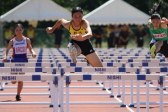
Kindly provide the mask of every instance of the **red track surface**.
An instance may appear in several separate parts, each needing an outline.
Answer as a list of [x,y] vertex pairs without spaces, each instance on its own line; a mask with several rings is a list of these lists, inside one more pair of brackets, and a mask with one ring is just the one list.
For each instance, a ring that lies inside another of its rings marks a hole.
[[[118,105],[70,105],[70,112],[136,112],[136,104],[134,108],[130,108],[122,107],[122,108]],[[50,108],[49,105],[0,105],[0,112],[53,112],[53,108]],[[88,101],[99,102],[105,102],[112,101],[117,102],[119,101],[115,98],[111,98],[107,95],[93,95],[87,96],[89,95],[84,95],[74,96],[74,95],[69,97],[71,102],[77,101],[76,102],[80,101],[85,102],[85,101],[90,102]],[[52,100],[47,96],[21,96],[22,98],[21,102],[49,102]],[[74,88],[69,90],[72,93],[107,93],[107,91],[104,91],[100,89],[102,88],[92,89],[94,88],[88,89],[76,89]],[[46,89],[23,89],[22,93],[48,93],[50,92]],[[16,102],[15,100],[15,96],[0,96],[0,102]],[[102,85],[97,85],[94,83],[87,83],[81,82],[75,83],[77,82],[72,82],[70,86],[100,86]],[[24,83],[24,86],[46,86],[49,84],[45,83]],[[159,105],[150,105],[150,112],[159,112]],[[0,93],[16,93],[16,89],[5,89],[4,91],[0,91]],[[150,101],[153,102],[159,102],[159,98],[156,94],[156,96],[151,95],[153,96],[150,96]],[[126,105],[129,105],[130,101],[130,96],[128,95],[126,95],[126,97],[125,101]],[[145,105],[141,105],[141,112],[146,112],[146,107]],[[145,102],[146,98],[146,96],[141,96],[140,99],[141,102]],[[168,106],[166,105],[164,105],[164,112],[167,112],[168,110]],[[156,93],[159,92],[152,88],[151,87],[150,92]],[[164,101],[167,102],[168,102],[168,96],[165,95],[164,97]],[[145,92],[145,88],[144,88],[140,90],[142,94],[143,93]],[[15,86],[18,84],[12,85],[10,82],[9,84],[5,86]],[[114,91],[115,96],[116,95],[118,90],[116,88]],[[126,93],[130,92],[130,89],[125,89],[125,91]],[[136,101],[136,96],[134,96],[134,101]],[[126,83],[126,85],[129,85],[129,83]],[[145,86],[144,85],[143,82],[141,85]],[[136,89],[134,89],[134,92],[136,92]],[[156,85],[156,83],[153,84]],[[118,84],[113,84],[116,85]]]

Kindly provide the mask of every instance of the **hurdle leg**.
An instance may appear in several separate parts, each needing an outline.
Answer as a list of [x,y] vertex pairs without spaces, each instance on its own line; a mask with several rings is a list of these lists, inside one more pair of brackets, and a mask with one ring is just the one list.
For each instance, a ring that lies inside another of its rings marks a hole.
[[53,106],[54,102],[54,85],[52,81],[50,81],[50,92],[51,102],[50,107],[53,107],[54,105]]
[[111,90],[111,85],[112,81],[109,81],[109,86],[108,90]]
[[110,84],[112,84],[108,87],[111,88],[111,95],[110,96],[111,98],[114,97],[114,91],[113,82],[112,80]]
[[137,111],[135,112],[140,112],[140,87],[139,87],[140,85],[140,81],[137,81]]
[[106,90],[105,84],[107,83],[104,81],[103,82],[103,86],[102,90]]
[[69,112],[69,85],[66,85],[66,112]]
[[163,90],[166,90],[165,81],[163,83]]
[[163,98],[164,94],[163,93],[163,88],[164,87],[160,86],[160,112],[164,112],[164,105],[163,100],[164,102]]
[[133,81],[131,81],[130,86],[131,93],[130,96],[130,100],[131,104],[130,102],[129,107],[134,107],[133,100]]
[[60,79],[60,85],[59,92],[60,90],[59,95],[59,99],[60,97],[59,103],[60,101],[60,107],[61,111],[59,112],[64,112],[64,101],[63,103],[64,99],[64,84],[63,83],[64,81],[62,76]]
[[125,81],[122,81],[122,102],[121,107],[126,107],[125,102]]
[[1,87],[0,91],[3,91],[5,86],[5,82],[1,82]]
[[146,112],[149,112],[149,88],[150,90],[149,86],[149,82],[146,82]]
[[0,82],[0,92],[2,89],[2,82]]
[[157,86],[156,90],[159,90],[160,85],[158,83]]
[[[54,112],[58,112],[58,86],[55,86],[53,83],[54,91],[53,89],[54,97],[53,95],[54,103]],[[51,98],[52,98],[52,97],[51,96]]]
[[118,93],[117,97],[121,97],[120,92],[120,81],[118,81]]

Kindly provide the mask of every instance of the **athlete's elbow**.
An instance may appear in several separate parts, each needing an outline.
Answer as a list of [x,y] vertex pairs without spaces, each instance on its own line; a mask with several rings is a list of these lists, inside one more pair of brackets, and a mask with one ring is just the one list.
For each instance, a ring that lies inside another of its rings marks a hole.
[[91,33],[89,33],[88,36],[90,38],[94,35]]

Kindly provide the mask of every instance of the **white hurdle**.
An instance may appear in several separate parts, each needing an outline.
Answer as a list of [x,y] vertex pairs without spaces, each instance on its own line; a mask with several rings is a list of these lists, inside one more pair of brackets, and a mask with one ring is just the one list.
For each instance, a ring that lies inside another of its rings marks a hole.
[[[29,73],[39,73],[46,72],[51,74],[39,75],[4,75],[0,75],[0,79],[1,83],[3,81],[40,81],[45,80],[50,81],[54,81],[54,84],[52,84],[52,93],[51,102],[14,102],[10,103],[6,102],[0,102],[0,105],[9,105],[7,104],[16,105],[28,105],[26,104],[32,105],[37,104],[39,105],[44,104],[51,105],[55,105],[54,108],[54,112],[58,112],[58,81],[59,77],[56,74],[56,73],[58,70],[57,68],[45,67],[0,67],[0,71],[3,73],[22,73],[20,72]],[[29,94],[23,93],[20,95],[49,95],[49,93],[35,93]],[[2,93],[0,94],[1,96],[6,95],[13,95],[15,94]]]
[[[124,96],[125,94],[123,90],[122,97],[122,103],[118,102],[117,103],[113,102],[70,102],[69,99],[69,81],[72,80],[121,80],[126,81],[124,80],[129,80],[134,81],[132,80],[137,80],[137,91],[138,89],[137,94],[137,111],[135,112],[140,112],[140,104],[141,104],[139,96],[140,96],[139,93],[139,81],[142,80],[159,80],[162,86],[162,84],[165,79],[165,75],[163,74],[152,74],[148,75],[144,74],[117,74],[113,75],[107,74],[82,74],[84,75],[78,74],[66,74],[66,103],[65,101],[66,107],[66,112],[69,112],[69,104],[117,104],[126,105],[124,104],[125,102]],[[160,99],[160,112],[163,112],[163,91],[159,91],[161,92]],[[147,107],[147,109],[146,107],[147,112],[149,112],[149,104],[151,104],[147,98],[147,104],[146,102]],[[149,98],[149,94],[148,94],[145,96]],[[118,77],[117,79],[113,77]],[[63,69],[66,71],[66,68]],[[147,85],[147,89],[149,89],[148,87]],[[162,87],[161,85],[161,89]]]
[[[104,80],[119,80],[117,81],[124,80],[132,80],[130,81],[137,80],[165,80],[165,77],[165,75],[161,74],[152,74],[148,75],[144,74],[117,74],[113,75],[105,74],[93,74],[94,75],[88,74],[83,75],[79,74],[67,74],[72,77],[73,75],[73,78],[68,79],[71,80]],[[123,67],[116,69],[117,68],[113,69],[114,68],[109,69],[108,67],[103,68],[99,67],[87,67],[83,68],[81,67],[69,68],[63,67],[65,68],[61,68],[61,75],[65,74],[63,73],[72,72],[105,72],[135,72],[139,73],[139,69],[137,68],[123,68]],[[120,104],[122,108],[126,106],[124,103],[125,103],[125,92],[124,83],[123,81],[122,90],[122,103],[118,102],[109,102],[104,103],[104,104]],[[84,102],[80,103],[79,102],[75,103],[71,103],[74,104],[103,104],[103,103],[89,103]],[[141,106],[139,105],[144,103],[142,103],[138,104],[135,102],[132,104],[136,104],[138,105],[136,106]],[[60,102],[62,108],[63,106],[64,102]],[[70,95],[82,95],[80,94],[71,94],[70,92]],[[137,89],[138,91],[139,89],[139,84],[138,82]],[[88,95],[94,95],[92,92],[92,94],[88,93]],[[60,96],[59,97],[63,98],[63,94]],[[106,94],[99,94],[102,95],[108,95]],[[102,77],[106,77],[105,78],[101,78],[101,76],[102,75]],[[161,81],[161,84],[163,84],[163,81]],[[66,104],[66,106],[69,106],[69,104]],[[160,75],[163,75],[164,77],[160,76]],[[154,104],[150,102],[149,104]],[[144,92],[143,95],[146,95]],[[69,111],[66,108],[67,112]],[[111,96],[113,95],[107,94]],[[63,111],[63,107],[62,110],[60,111]],[[128,78],[132,77],[131,78],[131,79]],[[160,77],[161,77],[163,78],[161,79]],[[65,90],[68,91],[70,90]],[[164,96],[159,96],[162,97]],[[135,92],[134,94],[136,94]],[[85,95],[87,95],[86,93]],[[149,97],[148,95],[147,97]],[[137,111],[139,112],[139,110]],[[148,110],[147,112],[149,112]],[[63,80],[63,77],[62,78]],[[161,87],[162,89],[162,86]],[[163,93],[163,90],[162,91]]]

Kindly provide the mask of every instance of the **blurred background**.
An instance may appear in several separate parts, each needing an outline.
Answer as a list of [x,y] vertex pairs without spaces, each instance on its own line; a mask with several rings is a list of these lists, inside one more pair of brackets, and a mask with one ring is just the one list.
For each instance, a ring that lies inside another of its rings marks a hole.
[[[21,23],[24,28],[24,35],[32,39],[33,47],[38,48],[45,48],[58,47],[65,48],[70,40],[69,34],[68,30],[67,30],[62,27],[61,26],[58,30],[51,34],[47,34],[45,30],[46,27],[53,26],[58,19],[63,18],[68,19],[66,20],[71,20],[71,14],[70,12],[72,7],[77,6],[81,7],[84,11],[84,18],[89,21],[92,29],[93,35],[91,39],[92,43],[94,47],[111,48],[117,48],[122,47],[133,48],[140,47],[147,48],[149,47],[149,43],[151,39],[148,28],[146,26],[149,17],[148,12],[156,1],[157,4],[160,0],[0,0],[0,16],[1,14],[0,23],[0,47],[6,47],[8,43],[4,40],[12,38],[13,33],[13,29],[16,23]],[[164,0],[164,4],[159,14],[163,17],[168,17],[167,8],[168,10],[168,0]]]

